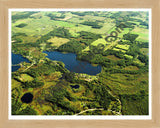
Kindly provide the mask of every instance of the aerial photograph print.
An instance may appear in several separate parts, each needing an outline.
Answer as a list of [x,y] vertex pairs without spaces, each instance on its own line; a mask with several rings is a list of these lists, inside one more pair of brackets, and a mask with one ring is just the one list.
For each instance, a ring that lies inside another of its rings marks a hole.
[[150,94],[149,77],[150,41],[149,37],[150,19],[148,10],[83,10],[38,10],[27,10],[11,10],[10,15],[10,33],[11,33],[9,45],[10,45],[10,79],[10,107],[11,116],[43,116],[63,116],[65,115],[79,117],[84,116],[136,116],[149,116],[149,98]]

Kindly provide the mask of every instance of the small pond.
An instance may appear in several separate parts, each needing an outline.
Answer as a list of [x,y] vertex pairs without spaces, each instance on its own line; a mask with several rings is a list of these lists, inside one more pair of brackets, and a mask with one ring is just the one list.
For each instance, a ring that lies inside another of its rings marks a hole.
[[31,103],[33,99],[33,95],[30,93],[26,93],[22,96],[21,101],[24,103]]
[[77,89],[81,86],[78,85],[70,85],[72,88]]

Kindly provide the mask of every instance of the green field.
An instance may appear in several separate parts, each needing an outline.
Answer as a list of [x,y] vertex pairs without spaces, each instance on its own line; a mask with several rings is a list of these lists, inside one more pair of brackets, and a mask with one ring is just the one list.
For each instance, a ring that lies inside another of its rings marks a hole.
[[124,50],[128,50],[130,46],[131,45],[122,45],[118,44],[117,46],[116,44],[116,48],[118,48]]
[[111,44],[107,42],[104,38],[101,38],[97,40],[92,43],[92,45],[97,46],[99,44],[103,44],[104,45]]
[[137,39],[135,40],[147,42],[149,39],[149,33],[148,29],[146,29],[137,27],[130,32],[133,34],[138,34],[139,35]]
[[[33,19],[31,18],[20,20],[12,24],[12,30],[15,32],[22,32],[30,36],[38,35],[42,35],[46,34],[53,29],[53,26],[55,26],[55,23],[48,19],[50,18],[46,16],[41,17],[43,18],[37,19]],[[22,28],[20,28],[14,27],[17,25],[21,23],[25,23],[28,25]]]
[[144,55],[148,55],[149,53],[149,49],[147,48],[141,48],[141,50],[140,50]]
[[69,40],[70,39],[56,37],[54,37],[50,39],[49,38],[48,42],[52,42],[51,46],[57,46],[58,47],[68,42]]
[[32,81],[33,79],[34,78],[26,74],[21,74],[21,78],[20,76],[21,81],[25,82],[28,81]]
[[130,59],[133,59],[133,56],[125,54],[124,56]]
[[78,26],[74,27],[73,26],[70,30],[71,33],[76,32],[74,33],[82,31],[87,31],[92,32],[98,34],[105,34],[116,24],[112,23],[104,23],[102,28],[98,29],[93,28],[90,26],[89,26],[78,24]]
[[134,59],[136,60],[132,61],[143,66],[146,65],[139,60],[140,59]]
[[124,53],[127,51],[117,48],[113,48],[113,50],[118,51],[120,51]]
[[123,69],[125,70],[138,70],[138,67],[134,66],[128,66]]
[[121,59],[117,57],[114,55],[108,55],[107,58],[112,60],[117,61]]

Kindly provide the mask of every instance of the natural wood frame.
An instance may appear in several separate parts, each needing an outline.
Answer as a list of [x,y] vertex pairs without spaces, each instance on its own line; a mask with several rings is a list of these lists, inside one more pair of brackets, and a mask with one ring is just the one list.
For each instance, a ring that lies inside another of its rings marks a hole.
[[[159,77],[160,77],[159,73],[160,69],[158,63],[159,65],[160,60],[159,58],[160,52],[158,43],[160,42],[160,28],[159,24],[160,20],[160,0],[113,0],[115,1],[109,0],[88,0],[90,1],[82,0],[43,0],[0,0],[0,82],[1,80],[0,89],[0,128],[33,128],[40,127],[51,128],[55,127],[60,128],[58,127],[65,128],[85,128],[96,127],[107,128],[105,127],[114,128],[122,128],[126,127],[135,128],[160,128],[160,117],[159,119],[160,111],[160,86],[159,88],[160,81]],[[9,120],[8,117],[8,77],[9,79],[8,67],[9,63],[8,58],[8,8],[151,8],[152,10],[152,119],[150,120]]]

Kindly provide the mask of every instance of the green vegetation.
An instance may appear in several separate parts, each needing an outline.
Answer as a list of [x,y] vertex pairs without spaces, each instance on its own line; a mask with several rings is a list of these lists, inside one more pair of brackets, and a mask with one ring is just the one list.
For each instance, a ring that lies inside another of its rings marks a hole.
[[[148,98],[147,96],[149,95],[146,95],[144,90],[142,90],[141,89],[140,94],[126,95],[128,96],[124,95],[121,95],[120,98],[122,102],[122,104],[126,104],[125,106],[121,105],[123,106],[122,108],[122,112],[126,115],[138,115],[136,114],[144,115],[148,115],[149,111],[148,112],[148,107],[143,107],[145,106],[149,106],[147,105],[148,103]],[[131,110],[133,111],[130,111]]]
[[47,41],[47,42],[51,42],[52,43],[51,46],[57,46],[58,47],[68,42],[69,40],[69,39],[57,37],[56,36],[48,40]]
[[103,26],[99,25],[95,22],[92,22],[86,21],[80,24],[91,26],[93,27],[91,28],[97,28],[98,29],[102,27]]
[[12,15],[12,21],[14,22],[20,19],[24,19],[29,17],[31,15],[35,13],[38,13],[36,12],[17,12],[17,13]]
[[27,74],[21,74],[21,78],[20,76],[21,81],[25,82],[28,81],[32,81],[33,79],[34,78]]
[[98,46],[96,45],[100,44],[107,45],[108,44],[104,38],[99,38],[99,39],[93,42],[92,45]]
[[67,43],[60,46],[58,50],[63,52],[67,52],[78,53],[84,49],[86,47],[82,45],[78,42],[80,41],[72,40]]
[[[43,12],[12,12],[12,53],[21,54],[23,57],[28,59],[31,63],[21,62],[20,65],[20,69],[12,73],[12,83],[11,87],[12,101],[12,115],[148,115],[149,111],[148,100],[149,95],[148,91],[149,87],[149,67],[149,57],[148,16],[148,12],[134,12],[130,11],[128,12],[92,11],[73,11]],[[77,59],[96,66],[100,65],[102,69],[100,73],[95,75],[91,75],[83,73],[77,73],[67,70],[64,63],[59,61],[53,61],[46,57],[48,55],[43,52],[46,51],[57,51],[71,53],[75,53]],[[27,91],[33,95],[33,101],[29,103],[22,103],[21,98]],[[117,31],[117,40],[111,42],[107,42],[106,39],[113,31]],[[122,23],[125,25],[123,29],[116,29]],[[72,88],[77,84],[79,88]]]
[[123,49],[124,50],[128,50],[130,46],[131,45],[122,45],[118,44],[117,46],[116,44],[116,48]]
[[123,39],[128,40],[130,40],[132,42],[139,36],[136,34],[124,34],[123,37]]
[[28,25],[24,23],[20,23],[22,24],[16,25],[16,27],[22,28]]

